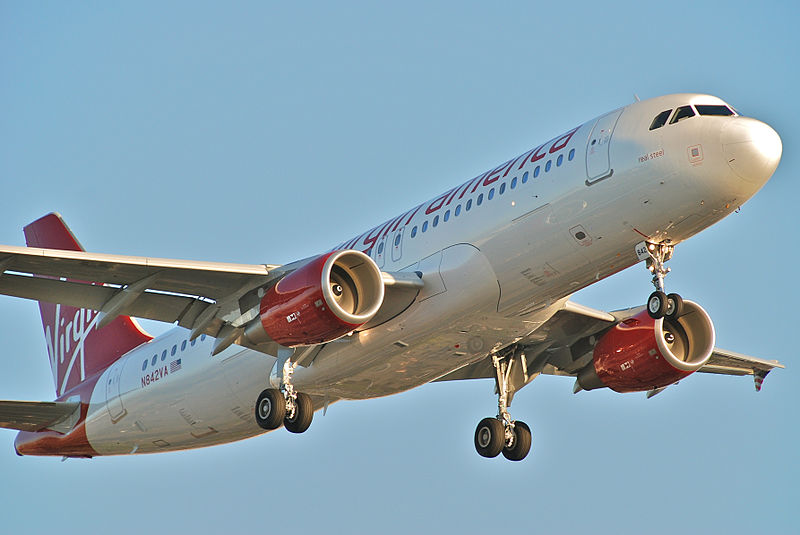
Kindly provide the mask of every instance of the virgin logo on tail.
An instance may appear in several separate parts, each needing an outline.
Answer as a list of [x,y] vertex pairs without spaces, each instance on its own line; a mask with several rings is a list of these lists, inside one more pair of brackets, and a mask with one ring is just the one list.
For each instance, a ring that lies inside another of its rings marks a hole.
[[76,309],[72,307],[63,307],[57,304],[54,308],[53,323],[48,322],[45,327],[45,335],[48,352],[57,392],[60,396],[65,390],[69,379],[77,365],[79,376],[77,383],[86,379],[86,367],[85,350],[86,340],[91,331],[96,328],[99,315],[96,311],[85,309]]

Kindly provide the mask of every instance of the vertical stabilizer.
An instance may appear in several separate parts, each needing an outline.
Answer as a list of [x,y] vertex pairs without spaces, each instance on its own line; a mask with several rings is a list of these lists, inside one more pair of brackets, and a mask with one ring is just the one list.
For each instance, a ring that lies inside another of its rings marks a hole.
[[[53,373],[57,395],[60,396],[87,378],[105,369],[128,351],[152,339],[129,316],[119,316],[105,327],[98,329],[99,312],[40,301],[39,305],[51,367]],[[25,226],[24,230],[27,246],[32,247],[79,251],[84,250],[58,213],[51,213]]]

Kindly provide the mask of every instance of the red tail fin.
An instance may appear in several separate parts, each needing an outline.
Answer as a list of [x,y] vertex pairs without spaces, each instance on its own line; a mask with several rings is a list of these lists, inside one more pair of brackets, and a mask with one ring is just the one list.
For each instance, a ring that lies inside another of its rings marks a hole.
[[[105,369],[130,350],[152,339],[130,317],[120,316],[102,329],[97,329],[98,313],[95,311],[39,301],[39,305],[57,394],[59,397],[87,378]],[[57,213],[51,213],[27,225],[24,229],[27,245],[31,247],[79,251],[83,248]]]

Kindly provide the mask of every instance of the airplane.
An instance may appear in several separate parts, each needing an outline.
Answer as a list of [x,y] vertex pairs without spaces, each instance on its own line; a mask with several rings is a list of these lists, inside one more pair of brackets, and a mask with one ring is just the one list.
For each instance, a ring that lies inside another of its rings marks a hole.
[[[318,255],[287,264],[236,264],[87,253],[57,213],[48,214],[24,227],[26,247],[0,245],[0,293],[38,301],[56,390],[55,402],[0,400],[0,426],[19,431],[13,444],[17,455],[88,457],[174,451],[233,442],[283,427],[293,434],[307,431],[316,412],[339,400],[369,399],[394,394],[436,381],[493,379],[498,401],[497,415],[480,420],[473,441],[480,456],[520,461],[528,456],[532,441],[531,428],[508,412],[514,395],[541,374],[573,377],[575,393],[602,388],[655,395],[695,372],[754,376],[757,391],[768,373],[782,364],[717,348],[712,320],[700,304],[666,290],[665,279],[675,246],[729,215],[759,191],[776,170],[782,155],[781,137],[767,124],[742,115],[720,98],[703,94],[673,94],[635,102],[585,122]],[[574,292],[643,261],[656,290],[639,306],[610,312],[588,308],[569,299]],[[144,332],[133,317],[172,323],[176,327],[155,338]]]

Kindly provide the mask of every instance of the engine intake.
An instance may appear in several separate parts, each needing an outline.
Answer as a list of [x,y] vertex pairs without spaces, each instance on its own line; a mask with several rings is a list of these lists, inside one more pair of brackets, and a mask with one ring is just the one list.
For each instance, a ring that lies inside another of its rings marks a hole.
[[684,301],[684,312],[677,320],[661,319],[655,320],[650,317],[646,310],[617,324],[600,339],[594,349],[592,363],[578,374],[578,384],[585,390],[607,387],[618,392],[644,391],[667,386],[693,373],[705,364],[712,354],[715,342],[715,331],[710,318],[703,308],[691,301]]
[[320,255],[284,277],[267,291],[260,303],[260,317],[248,325],[244,335],[253,343],[273,341],[288,347],[317,344],[332,341],[362,326],[374,317],[383,303],[384,295],[384,286],[380,270],[372,259],[361,251],[345,250]]

